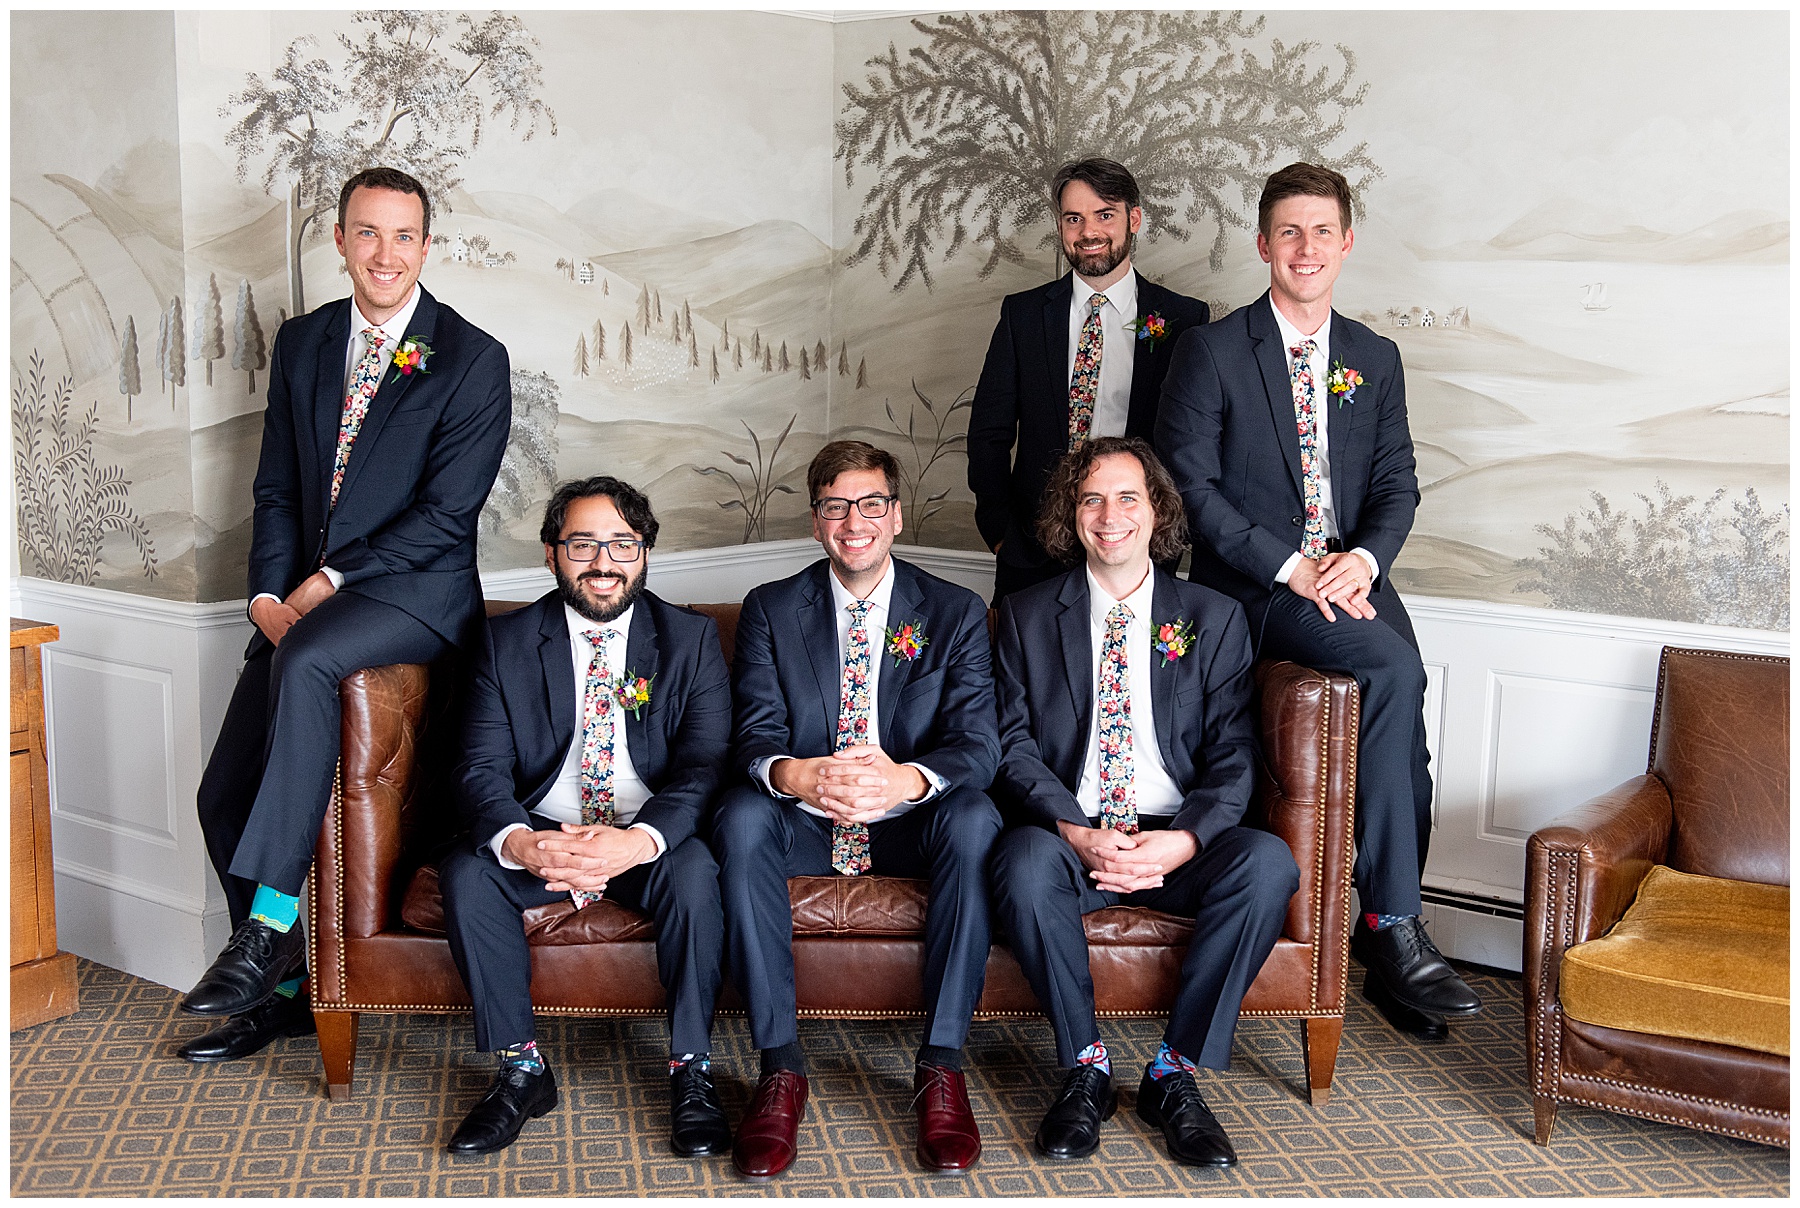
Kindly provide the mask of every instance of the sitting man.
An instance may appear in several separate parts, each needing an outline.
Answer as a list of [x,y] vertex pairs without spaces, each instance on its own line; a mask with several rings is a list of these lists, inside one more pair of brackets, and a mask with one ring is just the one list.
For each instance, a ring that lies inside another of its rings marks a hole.
[[714,622],[645,591],[648,557],[659,528],[646,496],[620,480],[603,476],[561,484],[547,506],[540,537],[558,588],[522,610],[492,618],[466,701],[457,785],[473,821],[471,838],[442,861],[440,879],[452,955],[473,999],[476,1045],[501,1056],[495,1085],[464,1119],[447,1147],[454,1154],[488,1153],[511,1144],[525,1122],[557,1106],[556,1079],[534,1041],[530,953],[520,912],[572,897],[578,908],[604,897],[651,916],[656,926],[659,975],[669,998],[672,1149],[685,1157],[724,1152],[731,1136],[709,1073],[710,1029],[720,980],[723,935],[716,863],[697,831],[720,782],[730,742],[730,681]]
[[983,985],[990,942],[986,864],[1002,820],[986,794],[999,754],[985,608],[975,593],[933,577],[888,553],[903,524],[894,456],[862,441],[836,441],[822,447],[807,470],[815,536],[828,556],[790,578],[757,587],[745,598],[736,635],[733,691],[736,713],[732,763],[751,778],[722,794],[713,836],[726,912],[726,955],[761,1055],[762,1077],[733,1149],[738,1170],[750,1177],[774,1176],[791,1164],[808,1091],[797,1028],[789,876],[878,874],[930,879],[922,986],[927,1018],[915,1076],[919,1162],[930,1170],[966,1170],[980,1157],[980,1139],[967,1099],[961,1053]]
[[1003,755],[995,796],[1024,822],[997,843],[993,862],[996,918],[1054,1028],[1059,1066],[1070,1069],[1034,1140],[1052,1158],[1082,1158],[1098,1148],[1100,1125],[1116,1108],[1108,1053],[1098,1031],[1082,915],[1116,904],[1141,906],[1197,920],[1164,1039],[1138,1090],[1137,1113],[1164,1133],[1172,1159],[1190,1165],[1233,1166],[1237,1156],[1195,1085],[1196,1067],[1227,1069],[1241,1000],[1273,947],[1299,878],[1295,860],[1280,838],[1239,824],[1251,797],[1254,751],[1250,641],[1242,609],[1232,600],[1152,567],[1178,556],[1186,537],[1181,501],[1165,469],[1141,438],[1101,437],[1078,446],[1061,461],[1047,487],[1038,536],[1047,550],[1063,560],[1084,549],[1085,565],[1007,598],[1000,611],[996,669]]

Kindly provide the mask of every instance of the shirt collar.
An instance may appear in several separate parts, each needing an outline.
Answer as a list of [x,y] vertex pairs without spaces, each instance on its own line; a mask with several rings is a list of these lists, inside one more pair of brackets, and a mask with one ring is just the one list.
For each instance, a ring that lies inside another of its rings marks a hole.
[[1322,349],[1328,343],[1331,324],[1330,314],[1317,332],[1310,335],[1301,332],[1283,313],[1275,304],[1272,293],[1268,297],[1269,305],[1274,315],[1282,337],[1284,349],[1290,349],[1309,339],[1315,340]]
[[352,295],[353,323],[352,336],[359,336],[367,327],[374,326],[380,329],[388,346],[393,347],[404,335],[421,297],[421,288],[416,282],[407,302],[383,324],[373,324],[362,313],[359,305]]
[[[1134,266],[1120,280],[1104,291],[1108,302],[1117,308],[1121,314],[1130,318],[1137,318],[1137,275]],[[1089,299],[1097,293],[1078,273],[1071,272],[1074,290],[1073,304],[1078,311],[1085,311],[1089,304]]]
[[619,616],[608,622],[595,622],[577,612],[565,602],[563,606],[572,641],[577,641],[587,645],[581,634],[586,630],[592,628],[611,629],[628,636],[635,603]]
[[1089,592],[1091,621],[1094,625],[1103,627],[1107,616],[1116,604],[1123,603],[1129,607],[1135,620],[1149,623],[1153,600],[1156,574],[1153,566],[1141,585],[1122,600],[1115,600],[1100,584],[1090,568],[1084,568]]
[[[888,610],[895,577],[894,561],[890,555],[887,569],[882,578],[866,598],[873,610],[885,614]],[[831,590],[834,610],[840,611],[847,610],[857,599],[839,580],[835,572],[827,564],[827,577]]]

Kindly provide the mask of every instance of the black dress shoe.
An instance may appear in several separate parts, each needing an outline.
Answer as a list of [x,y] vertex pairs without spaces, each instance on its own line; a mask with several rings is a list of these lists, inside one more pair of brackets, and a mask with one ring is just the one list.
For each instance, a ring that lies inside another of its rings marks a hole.
[[671,1120],[670,1147],[677,1155],[685,1157],[710,1156],[728,1151],[732,1144],[732,1134],[709,1070],[701,1068],[698,1062],[688,1062],[671,1073]]
[[1157,1081],[1146,1072],[1138,1090],[1137,1113],[1145,1122],[1162,1130],[1171,1159],[1186,1165],[1220,1167],[1235,1166],[1238,1159],[1224,1131],[1202,1099],[1192,1074],[1182,1069]]
[[1391,1001],[1414,1011],[1434,1016],[1455,1018],[1475,1015],[1481,1011],[1481,999],[1458,975],[1432,943],[1420,918],[1410,915],[1379,931],[1364,927],[1361,920],[1353,938],[1353,950]]
[[179,1004],[187,1012],[205,1015],[240,1015],[267,1001],[275,992],[277,986],[305,964],[304,935],[297,924],[284,933],[253,917],[238,925],[223,951]]
[[290,997],[277,994],[267,1002],[231,1018],[221,1026],[183,1044],[178,1050],[178,1056],[188,1061],[202,1063],[235,1060],[256,1053],[279,1038],[313,1034],[316,1029],[308,998],[298,995]]
[[526,1121],[546,1114],[558,1105],[558,1092],[553,1072],[547,1065],[541,1073],[534,1074],[515,1066],[503,1065],[497,1075],[494,1085],[462,1121],[447,1147],[451,1154],[483,1154],[505,1148],[515,1140]]
[[1399,1003],[1388,994],[1379,978],[1370,972],[1365,975],[1362,991],[1363,997],[1377,1008],[1386,1021],[1397,1030],[1427,1041],[1441,1041],[1447,1038],[1448,1028],[1444,1017],[1414,1010]]
[[1037,1149],[1048,1157],[1061,1160],[1079,1159],[1091,1154],[1099,1147],[1101,1123],[1113,1115],[1117,1106],[1117,1096],[1109,1073],[1094,1064],[1078,1065],[1070,1070],[1034,1138]]

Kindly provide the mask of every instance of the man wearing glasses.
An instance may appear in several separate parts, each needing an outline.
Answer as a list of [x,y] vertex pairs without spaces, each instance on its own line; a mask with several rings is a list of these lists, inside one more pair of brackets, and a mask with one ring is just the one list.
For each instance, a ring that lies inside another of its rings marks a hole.
[[658,969],[670,1005],[671,1148],[688,1157],[724,1152],[731,1135],[709,1073],[710,1027],[720,981],[723,932],[716,863],[696,831],[721,780],[730,737],[731,689],[714,621],[645,591],[648,557],[659,527],[646,497],[626,483],[604,476],[561,484],[548,504],[540,536],[558,587],[522,610],[489,619],[486,643],[468,690],[456,784],[473,824],[470,839],[441,862],[440,881],[452,953],[473,1000],[476,1044],[501,1058],[495,1084],[464,1120],[447,1147],[452,1153],[481,1154],[509,1146],[525,1122],[557,1106],[555,1077],[535,1042],[531,991],[532,965],[521,912],[571,899],[576,910],[605,898],[650,915],[656,926]]
[[814,535],[828,556],[792,577],[755,588],[744,601],[735,639],[733,768],[749,777],[721,795],[712,835],[726,912],[726,955],[761,1056],[761,1080],[733,1147],[737,1170],[749,1177],[773,1177],[791,1164],[809,1089],[797,1035],[789,876],[877,874],[930,879],[922,984],[927,1019],[915,1071],[918,1159],[928,1170],[965,1171],[980,1157],[980,1142],[964,1085],[962,1049],[982,987],[990,941],[986,861],[1003,823],[986,793],[1000,756],[984,605],[976,595],[889,555],[903,525],[894,456],[859,440],[824,445],[808,468]]

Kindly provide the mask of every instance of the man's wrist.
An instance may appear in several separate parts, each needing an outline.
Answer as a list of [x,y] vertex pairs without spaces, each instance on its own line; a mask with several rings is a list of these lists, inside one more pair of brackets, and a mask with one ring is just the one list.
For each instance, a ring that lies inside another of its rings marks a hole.
[[1277,573],[1275,581],[1279,585],[1287,585],[1291,577],[1302,561],[1303,555],[1297,551],[1289,556]]

